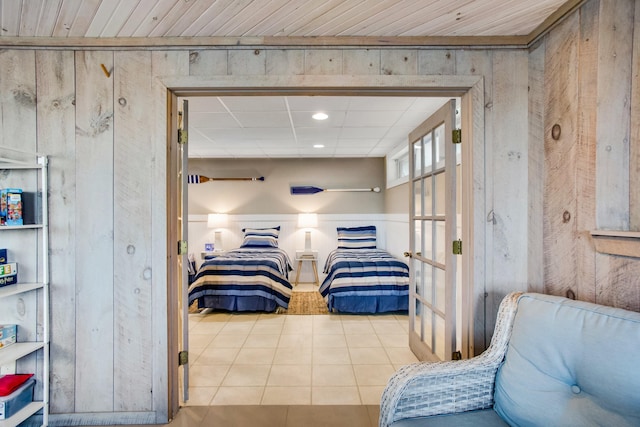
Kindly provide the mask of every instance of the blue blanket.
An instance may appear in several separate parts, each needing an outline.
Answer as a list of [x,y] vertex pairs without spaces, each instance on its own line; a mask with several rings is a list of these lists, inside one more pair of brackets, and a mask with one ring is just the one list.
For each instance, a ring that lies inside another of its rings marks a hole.
[[189,306],[197,299],[199,308],[210,308],[231,311],[273,311],[280,307],[287,309],[293,288],[288,277],[292,269],[291,262],[286,252],[277,248],[239,248],[220,255],[215,255],[207,258],[198,271],[192,283],[189,287]]
[[379,249],[336,249],[330,253],[325,264],[324,271],[327,275],[319,290],[326,302],[330,311],[358,313],[375,313],[408,310],[409,280],[409,268],[405,263],[395,258],[386,251]]

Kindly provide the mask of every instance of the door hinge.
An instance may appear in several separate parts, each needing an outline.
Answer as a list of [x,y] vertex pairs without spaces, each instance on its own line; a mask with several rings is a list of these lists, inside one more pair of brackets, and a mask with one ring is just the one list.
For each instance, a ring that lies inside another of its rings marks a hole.
[[185,240],[182,240],[178,241],[178,255],[183,255],[187,254],[188,246],[187,241]]
[[452,354],[452,360],[462,360],[462,355],[460,351],[454,351]]
[[462,142],[462,138],[461,129],[456,129],[452,130],[452,141],[454,144],[458,144]]
[[183,145],[187,143],[188,141],[188,133],[186,130],[180,129],[178,131],[178,144]]
[[180,351],[178,355],[179,366],[185,365],[188,364],[188,351]]
[[461,255],[462,253],[462,242],[459,238],[458,240],[453,241],[452,250],[454,255]]

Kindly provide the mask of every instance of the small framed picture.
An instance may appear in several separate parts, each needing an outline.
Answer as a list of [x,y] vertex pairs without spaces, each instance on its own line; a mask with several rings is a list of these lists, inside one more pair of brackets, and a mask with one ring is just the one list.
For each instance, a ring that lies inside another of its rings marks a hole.
[[214,250],[214,244],[212,243],[205,243],[205,251],[210,252]]

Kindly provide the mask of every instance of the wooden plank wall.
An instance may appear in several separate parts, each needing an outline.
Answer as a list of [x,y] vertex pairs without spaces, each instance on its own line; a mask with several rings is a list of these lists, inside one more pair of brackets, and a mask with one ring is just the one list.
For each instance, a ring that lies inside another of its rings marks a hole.
[[[75,206],[76,217],[75,244],[77,251],[75,269],[76,303],[75,329],[76,333],[75,412],[109,412],[114,410],[114,345],[115,307],[117,303],[114,299],[114,194],[114,125],[113,121],[114,97],[113,79],[106,77],[99,66],[103,63],[108,70],[113,69],[113,52],[84,51],[76,53],[76,183]],[[111,272],[104,275],[98,272]],[[55,212],[50,213],[57,219]]]
[[50,358],[51,378],[50,408],[53,413],[69,413],[75,410],[75,383],[69,379],[75,378],[76,351],[69,351],[76,348],[76,314],[75,310],[76,290],[75,274],[76,244],[76,221],[75,196],[76,192],[75,87],[74,51],[36,51],[38,107],[37,113],[38,123],[38,146],[50,156],[49,187],[56,190],[49,192],[50,230],[50,299],[52,307],[65,307],[51,316],[51,351],[57,355]]
[[[620,76],[600,57],[602,46],[628,53],[632,37],[614,37],[615,30],[606,25],[617,15],[610,0],[591,0],[550,33],[528,54],[521,50],[434,50],[410,48],[352,49],[258,49],[240,48],[152,51],[74,51],[0,50],[0,111],[2,115],[1,144],[50,152],[52,296],[52,413],[75,425],[162,422],[167,413],[167,287],[166,92],[161,82],[164,77],[249,75],[316,76],[447,74],[484,77],[484,158],[476,166],[485,168],[484,180],[474,182],[475,190],[485,196],[475,200],[475,233],[484,237],[484,258],[473,260],[482,273],[474,291],[475,323],[484,333],[476,337],[476,350],[486,345],[492,329],[497,303],[507,291],[539,289],[542,276],[546,293],[563,294],[570,289],[580,298],[640,310],[637,279],[640,267],[635,259],[595,254],[588,233],[596,224],[596,189],[602,176],[621,171],[616,162],[598,167],[602,153],[596,141],[610,117],[606,92],[592,89],[602,83],[604,69],[616,75],[629,99],[638,99],[638,43],[634,44],[633,69]],[[627,115],[626,125],[635,157],[622,173],[638,175],[637,129],[629,133],[629,123],[638,123],[638,102],[625,109],[616,104],[616,115]],[[625,10],[638,22],[638,2],[623,0]],[[616,203],[638,206],[638,197],[630,185],[632,203],[615,192]],[[563,130],[558,142],[550,137],[551,127],[558,122]],[[544,214],[543,224],[528,213],[531,203]],[[633,21],[628,21],[616,31],[629,35]],[[113,72],[109,78],[103,73],[101,63]]]
[[119,225],[114,231],[114,300],[118,302],[114,309],[114,325],[120,325],[114,332],[114,372],[119,374],[115,376],[114,393],[114,411],[149,410],[152,406],[152,389],[146,384],[141,384],[129,373],[134,372],[145,378],[153,378],[152,358],[131,358],[131,354],[144,355],[151,342],[145,339],[131,340],[131,328],[123,325],[134,325],[141,337],[151,336],[152,328],[151,284],[152,208],[151,188],[153,177],[153,158],[149,155],[153,147],[152,133],[139,131],[147,124],[147,108],[152,104],[151,52],[118,52],[115,56],[113,75],[115,87],[114,130],[120,137],[114,139],[114,187],[120,190],[114,196],[114,223]]
[[[529,59],[544,67],[544,246],[544,292],[640,311],[640,259],[596,253],[590,234],[594,229],[637,230],[637,223],[630,224],[631,209],[637,205],[640,192],[635,185],[638,181],[638,103],[631,100],[637,99],[639,46],[630,35],[634,33],[637,41],[638,1],[591,0],[543,39],[544,63],[532,52]],[[557,123],[562,131],[558,139],[553,139],[552,130]]]
[[[640,182],[640,48],[640,28],[636,25],[634,25],[633,32],[633,46],[631,94],[631,113],[630,126],[631,130],[630,139],[630,183],[636,183]],[[630,204],[629,208],[630,214],[630,231],[640,231],[640,191],[632,185],[630,185],[629,192]],[[640,6],[636,2],[634,18],[634,24],[635,24],[640,23]]]

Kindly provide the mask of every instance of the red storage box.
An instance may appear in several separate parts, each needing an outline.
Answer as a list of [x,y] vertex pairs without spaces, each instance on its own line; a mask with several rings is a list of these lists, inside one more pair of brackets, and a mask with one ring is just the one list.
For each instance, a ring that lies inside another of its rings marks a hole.
[[32,374],[11,374],[0,376],[0,397],[5,397],[11,394],[21,386],[34,375]]
[[9,395],[5,396],[0,396],[0,420],[8,419],[18,412],[23,408],[33,401],[33,392],[36,381],[32,378],[30,378]]

